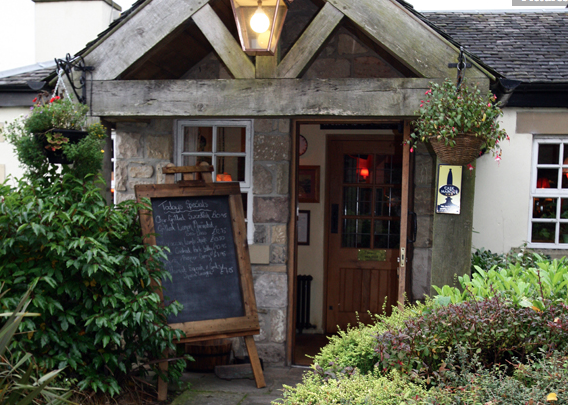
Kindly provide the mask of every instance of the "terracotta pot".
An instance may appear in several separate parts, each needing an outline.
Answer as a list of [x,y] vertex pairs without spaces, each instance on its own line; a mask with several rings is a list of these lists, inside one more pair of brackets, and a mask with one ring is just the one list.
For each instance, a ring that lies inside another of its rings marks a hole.
[[[72,162],[68,160],[61,149],[56,150],[54,151],[44,147],[49,145],[46,135],[41,136],[43,150],[50,163],[55,164],[71,164]],[[69,144],[76,144],[83,139],[88,135],[87,131],[72,130],[66,129],[54,129],[49,132],[56,133],[61,133],[65,137],[69,139]]]
[[451,146],[445,144],[444,140],[437,140],[434,136],[429,139],[432,146],[439,160],[444,163],[455,165],[465,165],[471,162],[480,156],[480,150],[483,143],[483,139],[472,134],[459,134],[454,137],[455,145]]

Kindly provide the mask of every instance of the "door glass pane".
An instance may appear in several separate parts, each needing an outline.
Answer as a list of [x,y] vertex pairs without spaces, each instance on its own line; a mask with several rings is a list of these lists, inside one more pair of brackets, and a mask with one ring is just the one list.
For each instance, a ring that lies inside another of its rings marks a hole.
[[390,190],[389,205],[389,216],[393,216],[400,217],[401,215],[401,189],[395,188],[391,188]]
[[555,239],[555,231],[556,223],[532,223],[531,242],[536,243],[554,243]]
[[344,187],[344,207],[343,211],[344,215],[371,215],[372,199],[372,188],[348,187]]
[[399,248],[400,240],[400,220],[375,220],[374,237],[374,248],[387,249],[392,249]]
[[538,160],[538,164],[559,164],[560,144],[540,144],[539,147]]
[[219,127],[217,130],[217,152],[233,152],[237,153],[239,152],[246,153],[246,128],[242,127]]
[[557,198],[533,198],[533,218],[556,218],[556,214]]
[[537,188],[558,188],[558,169],[538,169],[537,178]]
[[245,157],[228,157],[218,156],[216,160],[216,164],[215,168],[216,172],[216,181],[237,181],[241,182],[245,181]]
[[344,157],[344,183],[365,183],[370,184],[372,183],[373,163],[373,155],[351,154],[346,154]]
[[394,156],[392,155],[376,155],[376,184],[401,184],[402,178],[402,161]]
[[371,220],[365,219],[344,219],[343,223],[342,238],[342,247],[353,248],[370,248],[371,232]]
[[183,152],[212,152],[212,139],[213,127],[184,127],[184,139]]

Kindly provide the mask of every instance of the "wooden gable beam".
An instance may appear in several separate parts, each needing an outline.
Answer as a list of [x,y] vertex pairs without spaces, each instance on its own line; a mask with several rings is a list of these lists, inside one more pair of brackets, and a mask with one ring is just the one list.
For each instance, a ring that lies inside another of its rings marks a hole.
[[110,80],[115,79],[128,68],[147,53],[157,44],[205,5],[210,0],[152,0],[145,3],[131,16],[123,21],[83,55],[88,65],[94,66],[93,80]]
[[[132,117],[249,117],[318,116],[367,117],[413,117],[418,104],[432,79],[416,78],[396,79],[252,79],[230,80],[104,81],[93,81],[92,98],[92,115],[108,118],[121,119]],[[489,81],[485,78],[481,84],[488,86]]]
[[[391,0],[327,0],[357,25],[381,46],[398,59],[406,66],[420,76],[433,78],[444,77],[454,77],[456,73],[455,69],[448,68],[448,63],[457,61],[457,57],[459,52],[456,48],[414,15],[396,2]],[[484,77],[485,73],[476,68],[468,70],[468,77]]]
[[255,67],[248,57],[243,51],[241,47],[209,4],[207,4],[194,14],[192,18],[226,66],[236,79],[255,78]]
[[276,77],[283,78],[297,78],[304,70],[308,64],[314,57],[344,16],[345,15],[330,3],[326,3],[278,66],[276,72]]

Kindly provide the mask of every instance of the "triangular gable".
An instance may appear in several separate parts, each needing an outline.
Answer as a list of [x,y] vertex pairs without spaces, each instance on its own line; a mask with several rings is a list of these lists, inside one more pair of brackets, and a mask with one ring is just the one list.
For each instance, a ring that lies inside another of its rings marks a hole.
[[[235,79],[244,79],[268,77],[279,78],[297,78],[305,71],[327,39],[343,18],[348,18],[373,41],[389,53],[418,77],[432,78],[453,77],[456,73],[455,69],[448,68],[448,62],[457,62],[458,48],[423,21],[415,13],[408,10],[395,0],[328,0],[281,62],[276,66],[274,57],[257,57],[255,66],[209,4],[210,0],[148,0],[83,54],[88,64],[94,66],[93,80],[112,80],[117,78],[136,62],[143,59],[158,43],[177,30],[191,18],[199,28]],[[492,77],[491,73],[474,62],[474,68],[468,70],[468,77]]]

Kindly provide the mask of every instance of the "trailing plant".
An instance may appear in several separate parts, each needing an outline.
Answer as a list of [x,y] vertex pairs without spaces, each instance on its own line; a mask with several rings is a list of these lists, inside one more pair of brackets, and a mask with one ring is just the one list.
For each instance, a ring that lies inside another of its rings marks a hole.
[[546,309],[514,307],[498,297],[477,301],[470,301],[444,306],[435,306],[424,311],[422,315],[405,320],[403,328],[393,328],[378,335],[376,349],[379,359],[377,366],[382,371],[386,373],[394,369],[409,375],[429,377],[435,376],[447,355],[458,346],[464,347],[470,359],[476,354],[484,367],[491,367],[495,364],[502,364],[514,357],[523,363],[528,356],[540,349],[549,350],[564,350],[568,345],[568,306],[560,303],[547,302]]
[[[71,395],[70,391],[49,386],[62,370],[55,370],[40,376],[32,354],[9,350],[15,335],[24,317],[39,316],[40,314],[25,312],[30,303],[30,292],[38,280],[34,280],[30,289],[24,295],[13,312],[0,312],[2,328],[0,330],[0,403],[10,405],[23,405],[31,403],[38,404],[57,404],[68,403],[67,399]],[[4,296],[7,292],[1,292],[0,298]]]
[[[139,220],[140,204],[130,201],[111,207],[107,205],[92,175],[82,179],[67,171],[59,180],[47,183],[28,178],[20,181],[17,189],[12,189],[5,184],[0,186],[0,279],[11,290],[0,301],[1,306],[13,307],[30,282],[39,277],[38,284],[31,297],[30,310],[42,315],[24,320],[20,329],[24,333],[18,340],[18,350],[32,353],[42,369],[65,368],[65,377],[77,379],[79,388],[98,390],[115,395],[126,377],[135,373],[145,373],[144,364],[158,373],[157,364],[147,362],[159,358],[166,349],[175,349],[174,339],[181,337],[181,331],[168,328],[167,315],[178,312],[181,306],[176,302],[164,307],[157,292],[163,277],[170,277],[161,264],[166,255],[160,247],[144,245]],[[180,360],[171,362],[166,379],[179,379],[185,363]]]
[[470,86],[465,80],[458,89],[452,80],[447,79],[441,84],[432,82],[429,89],[425,93],[425,100],[421,100],[420,109],[416,112],[420,117],[414,121],[414,131],[409,142],[412,148],[421,142],[426,143],[433,139],[441,141],[450,146],[454,146],[456,136],[460,134],[470,134],[483,140],[482,148],[492,152],[499,160],[501,155],[499,142],[509,139],[504,129],[500,129],[498,119],[503,113],[496,103],[496,97],[490,92],[484,93],[475,85]]
[[[51,166],[46,155],[46,150],[62,154],[71,162],[77,176],[82,178],[92,173],[97,173],[101,168],[104,155],[103,147],[106,136],[106,128],[99,123],[87,125],[87,118],[88,106],[77,103],[68,98],[64,100],[57,95],[44,103],[44,98],[39,97],[34,100],[34,104],[29,115],[24,117],[23,116],[6,125],[3,132],[7,139],[14,145],[17,156],[27,173],[39,178],[45,176]],[[61,133],[57,129],[86,131],[89,135],[75,143]]]
[[564,258],[560,260],[546,260],[537,255],[536,267],[524,268],[521,261],[502,268],[494,267],[486,271],[475,265],[476,272],[472,276],[466,275],[458,277],[461,289],[448,286],[439,287],[433,286],[438,294],[435,298],[435,302],[444,305],[451,303],[457,303],[475,299],[480,300],[498,295],[518,306],[533,307],[543,310],[546,305],[546,301],[562,302],[568,305],[568,261]]

